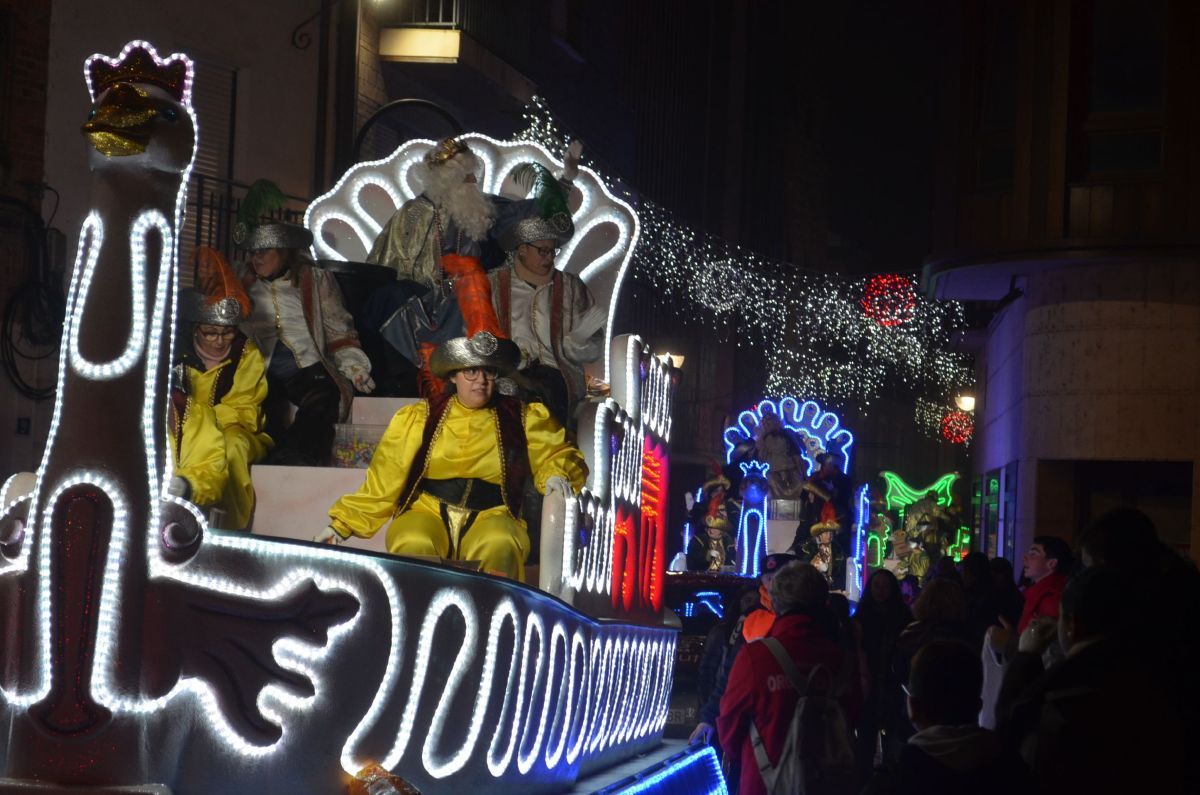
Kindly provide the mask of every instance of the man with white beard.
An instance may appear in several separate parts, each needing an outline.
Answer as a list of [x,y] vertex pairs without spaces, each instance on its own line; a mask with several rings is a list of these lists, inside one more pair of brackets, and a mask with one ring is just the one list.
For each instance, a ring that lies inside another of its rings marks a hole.
[[366,261],[395,269],[398,281],[375,292],[366,308],[366,324],[379,329],[384,339],[418,368],[418,385],[423,396],[433,397],[443,388],[427,368],[430,354],[442,341],[484,330],[502,338],[491,304],[489,286],[479,257],[497,213],[494,199],[481,191],[477,182],[478,159],[464,143],[447,138],[434,147],[413,170],[423,193],[401,205],[378,236]]
[[423,189],[419,196],[404,203],[383,229],[367,258],[367,262],[394,268],[399,279],[409,280],[428,287],[439,284],[443,277],[440,259],[445,253],[478,258],[496,216],[496,208],[491,198],[480,190],[477,181],[478,160],[466,145],[452,139],[445,139],[429,151],[423,162],[413,167],[413,174]]

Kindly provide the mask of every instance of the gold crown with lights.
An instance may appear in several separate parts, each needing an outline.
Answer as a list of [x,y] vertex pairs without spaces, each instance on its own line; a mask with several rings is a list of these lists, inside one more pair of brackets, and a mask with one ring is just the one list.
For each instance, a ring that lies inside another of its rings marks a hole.
[[102,57],[91,59],[87,65],[89,83],[96,97],[116,83],[138,83],[154,85],[166,91],[179,102],[183,103],[189,80],[188,66],[185,60],[175,57],[162,62],[152,52],[141,46],[134,46],[127,50],[119,61],[113,63]]

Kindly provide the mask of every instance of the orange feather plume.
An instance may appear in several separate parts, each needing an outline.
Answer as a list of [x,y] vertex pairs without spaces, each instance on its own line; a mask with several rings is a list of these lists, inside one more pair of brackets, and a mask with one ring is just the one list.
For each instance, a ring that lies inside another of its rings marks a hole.
[[193,259],[196,289],[205,294],[205,302],[210,305],[227,298],[234,298],[241,308],[241,318],[248,317],[252,309],[252,303],[245,289],[230,265],[220,252],[207,246],[201,246],[196,249]]
[[499,338],[508,337],[501,330],[492,302],[490,284],[479,258],[446,253],[441,259],[442,268],[453,280],[453,287],[466,327],[466,335],[470,337],[481,331],[487,331]]

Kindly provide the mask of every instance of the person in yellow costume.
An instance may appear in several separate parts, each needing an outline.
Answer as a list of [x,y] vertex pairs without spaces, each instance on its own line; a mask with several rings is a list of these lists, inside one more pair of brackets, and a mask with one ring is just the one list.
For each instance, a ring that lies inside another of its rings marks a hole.
[[430,357],[432,374],[450,382],[449,390],[434,398],[423,400],[396,413],[376,448],[362,488],[339,499],[330,510],[330,525],[314,540],[335,544],[351,536],[370,537],[388,522],[387,549],[397,555],[434,555],[448,559],[481,561],[483,570],[521,580],[530,544],[525,522],[521,517],[521,501],[527,477],[543,495],[551,489],[570,497],[584,485],[588,472],[580,450],[568,441],[566,432],[542,403],[528,403],[497,393],[497,378],[516,370],[520,350],[512,342],[482,330],[470,338],[462,337],[443,342]]
[[249,312],[250,302],[235,274],[219,253],[203,247],[197,251],[197,283],[204,291],[185,291],[180,298],[185,326],[176,347],[176,388],[173,394],[173,434],[176,465],[172,491],[205,508],[218,508],[223,513],[214,519],[224,529],[243,529],[250,523],[256,499],[250,476],[250,465],[262,459],[274,443],[265,431],[265,420],[261,407],[267,393],[264,360],[259,350],[236,326]]

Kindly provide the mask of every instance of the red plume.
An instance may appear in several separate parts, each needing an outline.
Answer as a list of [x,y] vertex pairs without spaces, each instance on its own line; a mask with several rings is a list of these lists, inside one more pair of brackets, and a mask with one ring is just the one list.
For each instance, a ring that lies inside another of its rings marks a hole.
[[252,303],[242,284],[223,255],[215,249],[205,246],[199,246],[194,252],[195,288],[203,293],[207,304],[213,304],[226,298],[234,298],[240,306],[242,319],[248,317],[252,309]]
[[508,336],[502,332],[492,303],[490,283],[478,258],[446,253],[441,259],[442,268],[454,281],[453,288],[464,319],[466,334],[469,338],[480,331],[488,331],[500,339]]

